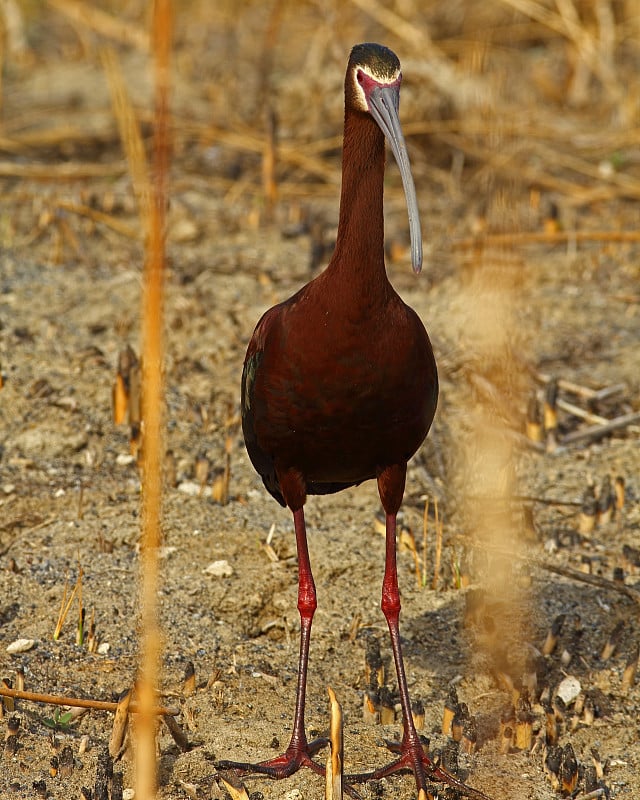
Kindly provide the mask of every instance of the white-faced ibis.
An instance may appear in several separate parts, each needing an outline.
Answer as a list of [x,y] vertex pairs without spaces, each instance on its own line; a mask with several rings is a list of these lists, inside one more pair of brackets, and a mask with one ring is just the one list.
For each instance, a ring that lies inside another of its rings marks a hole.
[[400,299],[387,278],[384,259],[383,187],[386,136],[400,169],[408,205],[413,270],[421,270],[422,244],[415,190],[399,118],[400,62],[387,47],[371,43],[357,45],[351,51],[345,79],[345,113],[341,197],[336,248],[326,269],[292,297],[267,311],[257,324],[247,350],[242,378],[242,419],[245,442],[252,463],[272,496],[293,512],[298,558],[298,605],[301,627],[298,681],[292,738],[283,755],[257,764],[223,761],[217,766],[282,778],[305,766],[321,773],[325,771],[312,757],[327,741],[323,739],[308,742],[305,733],[305,697],[311,625],[317,602],[308,549],[303,507],[308,494],[329,494],[375,478],[386,517],[386,555],[381,607],[389,627],[403,716],[403,736],[394,762],[368,774],[350,776],[351,782],[380,778],[402,769],[413,770],[419,792],[426,796],[427,780],[443,780],[471,797],[485,798],[430,761],[414,725],[401,650],[399,630],[400,601],[396,565],[396,517],[403,498],[407,464],[427,435],[436,410],[438,387],[436,365],[429,338],[418,315]]

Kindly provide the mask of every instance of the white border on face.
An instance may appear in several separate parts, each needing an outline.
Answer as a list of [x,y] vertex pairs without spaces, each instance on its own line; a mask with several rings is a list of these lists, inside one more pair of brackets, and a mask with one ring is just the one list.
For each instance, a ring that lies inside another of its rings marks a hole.
[[355,104],[358,109],[365,112],[369,112],[369,108],[365,91],[362,85],[358,82],[357,77],[358,71],[360,71],[373,81],[380,86],[389,86],[396,83],[400,77],[401,73],[399,68],[392,77],[384,77],[379,74],[372,71],[369,66],[361,64],[355,64],[352,73],[352,80],[355,91]]

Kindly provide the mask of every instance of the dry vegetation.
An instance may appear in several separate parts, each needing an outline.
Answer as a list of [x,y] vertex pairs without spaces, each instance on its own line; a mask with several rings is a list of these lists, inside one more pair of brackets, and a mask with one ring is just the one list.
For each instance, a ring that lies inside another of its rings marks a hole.
[[[269,499],[248,462],[239,432],[238,381],[246,342],[262,310],[293,292],[325,262],[335,234],[339,188],[343,74],[349,48],[358,41],[382,41],[399,53],[403,66],[402,114],[426,233],[426,269],[418,282],[409,273],[403,193],[394,166],[387,175],[388,266],[393,283],[425,320],[436,350],[443,390],[434,432],[410,468],[401,542],[402,626],[412,693],[424,704],[424,733],[447,766],[493,798],[640,797],[639,689],[635,680],[640,634],[639,338],[640,290],[640,11],[636,0],[501,0],[301,2],[183,2],[175,3],[171,65],[171,162],[168,178],[165,388],[165,494],[158,597],[162,642],[157,743],[159,797],[226,797],[213,765],[217,758],[263,757],[288,738],[296,665],[295,552],[289,515]],[[138,678],[144,644],[139,584],[140,488],[137,369],[128,347],[142,354],[141,316],[144,249],[157,181],[152,12],[141,0],[92,4],[78,0],[1,0],[0,60],[0,681],[32,696],[1,704],[0,797],[117,797],[134,787],[133,756],[139,707],[127,692]],[[378,605],[383,556],[374,486],[309,502],[310,550],[320,596],[311,654],[309,728],[325,733],[329,727],[328,683],[344,708],[345,770],[367,770],[387,759],[381,740],[398,736],[392,669]],[[323,782],[304,772],[283,783],[246,782],[255,797],[320,797]],[[409,776],[363,789],[366,797],[411,798]],[[128,392],[130,425],[113,421],[113,383],[119,418]],[[64,697],[81,699],[92,711],[56,707]],[[442,730],[447,702],[457,723]]]

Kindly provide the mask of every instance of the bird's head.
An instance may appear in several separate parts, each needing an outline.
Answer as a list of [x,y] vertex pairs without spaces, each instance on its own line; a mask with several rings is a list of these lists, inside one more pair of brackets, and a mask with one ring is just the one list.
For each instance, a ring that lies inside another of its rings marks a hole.
[[400,62],[395,53],[385,46],[373,43],[364,43],[353,47],[350,56],[347,76],[348,92],[353,107],[366,113],[371,113],[372,94],[376,88],[386,88],[395,96],[397,107],[399,100],[399,89],[402,78]]
[[422,269],[422,238],[415,189],[404,138],[399,119],[399,100],[402,75],[399,60],[395,53],[385,46],[373,43],[363,43],[353,47],[350,55],[345,84],[346,104],[355,110],[371,115],[384,134],[391,148],[400,170],[407,202],[410,226],[412,265],[416,273]]

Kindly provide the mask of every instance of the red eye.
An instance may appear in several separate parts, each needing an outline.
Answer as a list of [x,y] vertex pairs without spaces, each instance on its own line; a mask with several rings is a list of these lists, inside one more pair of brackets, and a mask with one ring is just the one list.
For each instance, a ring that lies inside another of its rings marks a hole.
[[358,69],[357,76],[357,80],[360,85],[362,85],[364,82],[364,77],[363,73],[359,70]]

